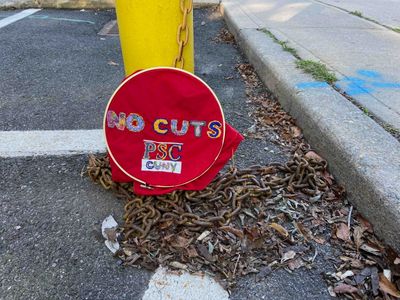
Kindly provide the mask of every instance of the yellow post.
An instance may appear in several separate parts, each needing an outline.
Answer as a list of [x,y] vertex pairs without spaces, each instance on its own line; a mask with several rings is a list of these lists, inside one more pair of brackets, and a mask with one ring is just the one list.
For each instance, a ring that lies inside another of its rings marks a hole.
[[[184,15],[181,8],[189,5],[192,0],[116,0],[116,8],[119,31],[126,75],[129,75],[138,70],[152,67],[165,66],[169,67],[174,66],[174,60],[177,56],[179,52],[179,45],[177,39],[179,25],[183,23]],[[187,24],[189,35],[188,43],[183,49],[184,69],[190,72],[194,72],[194,49],[193,26],[193,9],[187,16]],[[181,39],[185,39],[183,31]]]

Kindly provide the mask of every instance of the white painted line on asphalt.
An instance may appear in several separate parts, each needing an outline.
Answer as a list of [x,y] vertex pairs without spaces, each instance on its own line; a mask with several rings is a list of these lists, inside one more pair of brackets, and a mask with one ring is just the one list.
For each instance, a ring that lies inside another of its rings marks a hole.
[[229,298],[228,292],[223,289],[215,280],[208,276],[200,276],[192,275],[186,272],[181,275],[177,275],[168,273],[167,269],[160,267],[152,277],[149,282],[149,286],[141,300],[155,300],[153,299],[168,300],[176,299],[183,300],[228,300]]
[[106,147],[102,130],[66,130],[54,131],[48,130],[50,131],[0,131],[0,157],[6,158],[30,156],[55,156],[106,152]]
[[5,18],[1,20],[0,21],[0,28],[2,28],[15,22],[20,20],[37,12],[41,10],[42,9],[27,9],[18,13]]

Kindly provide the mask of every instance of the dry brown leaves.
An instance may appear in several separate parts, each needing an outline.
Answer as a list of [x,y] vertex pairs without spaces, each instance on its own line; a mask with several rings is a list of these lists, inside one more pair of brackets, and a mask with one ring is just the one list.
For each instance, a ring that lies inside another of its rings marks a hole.
[[[400,259],[396,252],[389,247],[385,247],[375,236],[370,223],[343,201],[333,201],[327,205],[322,203],[314,207],[312,224],[324,226],[329,237],[315,234],[312,238],[317,244],[324,244],[329,240],[333,247],[340,250],[341,255],[335,258],[336,273],[326,273],[326,279],[330,286],[329,291],[332,296],[342,295],[351,299],[387,299],[400,298]],[[256,121],[253,128],[248,136],[259,138],[270,138],[279,145],[290,148],[294,153],[301,149],[307,149],[305,157],[319,161],[323,160],[318,154],[311,150],[304,140],[300,129],[296,126],[294,121],[267,92],[259,92],[256,88],[261,84],[256,76],[253,67],[248,64],[240,64],[237,68],[247,82],[247,91],[250,101],[254,106],[253,116]],[[335,182],[333,178],[327,171],[322,174],[325,181],[331,185]],[[299,232],[305,231],[299,228]]]
[[222,28],[217,35],[217,36],[213,38],[213,41],[220,43],[235,44],[235,39],[233,35],[233,34],[230,33],[226,28]]
[[[220,174],[205,191],[193,192],[175,192],[169,195],[145,197],[137,197],[129,190],[117,183],[111,183],[110,187],[127,201],[125,221],[122,232],[121,251],[116,254],[123,260],[125,265],[154,269],[160,265],[196,273],[201,272],[212,274],[228,289],[235,284],[238,277],[268,269],[284,268],[295,270],[303,267],[311,268],[317,253],[314,244],[314,239],[325,240],[327,237],[325,220],[333,217],[329,210],[322,210],[317,207],[330,207],[334,203],[341,204],[342,190],[335,185],[330,185],[324,178],[326,164],[305,158],[296,154],[294,161],[267,167],[256,167],[245,170],[230,169],[224,174]],[[226,216],[226,211],[229,215],[222,220],[216,219],[211,226],[203,226],[190,216],[211,217]],[[146,235],[142,235],[140,228],[145,217],[148,221],[159,214]],[[132,203],[140,203],[140,210],[151,209],[142,216],[131,210]],[[109,172],[98,172],[93,168],[88,174],[99,174],[94,179],[101,183],[101,175]],[[105,159],[92,159],[92,167],[98,162],[104,171]],[[216,191],[222,182],[223,188]]]
[[[277,164],[257,168],[249,171],[254,177],[250,176],[243,181],[232,181],[221,194],[213,195],[201,191],[192,193],[180,192],[168,196],[140,197],[141,205],[145,207],[156,207],[160,215],[145,235],[136,234],[132,219],[128,218],[124,228],[124,238],[121,242],[122,249],[117,255],[128,265],[153,269],[160,265],[165,265],[175,269],[212,274],[228,288],[234,285],[237,277],[257,272],[256,281],[260,280],[278,268],[284,268],[290,272],[302,268],[312,268],[318,256],[317,246],[329,243],[341,254],[331,258],[336,270],[325,275],[331,296],[343,296],[353,299],[388,299],[399,297],[400,279],[400,259],[394,251],[385,247],[373,234],[372,226],[343,200],[344,190],[335,183],[334,179],[328,172],[326,163],[305,141],[294,121],[266,91],[260,91],[261,84],[250,64],[240,64],[238,69],[246,84],[249,101],[254,107],[253,117],[256,123],[247,135],[256,138],[268,138],[288,150],[291,154],[294,162],[283,165]],[[110,183],[110,173],[107,159],[91,158],[88,172],[91,177],[106,188],[114,190],[118,196],[126,200],[128,204],[139,199],[132,193],[130,184]],[[254,183],[272,188],[261,193],[249,194],[235,205],[235,214],[221,222],[214,221],[212,226],[196,226],[195,220],[183,220],[181,216],[193,213],[202,218],[225,215],[224,209],[233,209],[231,202],[224,202],[230,193],[240,197],[253,188]],[[135,223],[147,219],[147,215],[136,217]],[[232,168],[227,173],[215,179],[220,181],[222,176],[231,176]],[[216,190],[218,185],[215,181],[211,185]]]

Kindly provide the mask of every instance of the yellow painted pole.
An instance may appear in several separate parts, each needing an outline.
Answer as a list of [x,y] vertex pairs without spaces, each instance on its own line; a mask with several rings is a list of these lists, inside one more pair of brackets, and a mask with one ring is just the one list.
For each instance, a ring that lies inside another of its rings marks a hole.
[[[183,23],[183,14],[181,10],[181,0],[116,0],[116,10],[120,37],[125,70],[127,76],[138,70],[153,67],[165,66],[172,67],[179,50],[177,39],[178,26]],[[190,72],[194,72],[194,49],[193,26],[193,9],[187,19],[187,25],[189,29],[189,40],[183,51],[184,65],[184,69]],[[189,3],[190,0],[187,0],[183,3]]]

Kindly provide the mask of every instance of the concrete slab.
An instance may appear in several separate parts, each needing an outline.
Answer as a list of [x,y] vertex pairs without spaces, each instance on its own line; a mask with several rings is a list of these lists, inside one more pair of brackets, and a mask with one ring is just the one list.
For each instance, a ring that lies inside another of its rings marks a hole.
[[370,18],[384,25],[396,28],[400,28],[400,2],[396,0],[381,0],[377,1],[371,0],[317,0],[319,2],[335,6],[339,8],[344,9],[350,12],[354,12],[356,11],[361,12],[364,17]]

